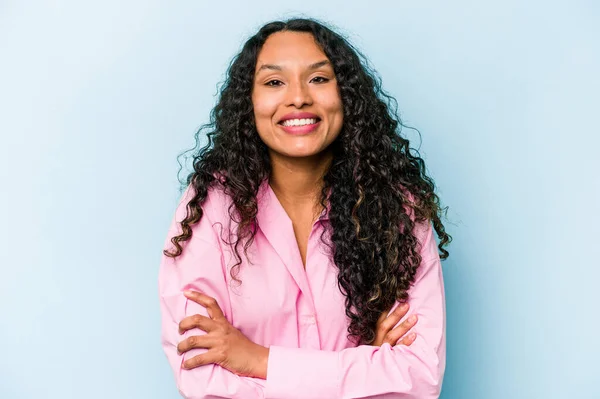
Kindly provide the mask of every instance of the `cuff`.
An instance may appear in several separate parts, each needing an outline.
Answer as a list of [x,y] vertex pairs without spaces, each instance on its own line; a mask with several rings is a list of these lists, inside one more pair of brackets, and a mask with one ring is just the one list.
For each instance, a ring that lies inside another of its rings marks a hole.
[[271,346],[269,352],[265,395],[265,399],[314,399],[337,398],[339,393],[339,352]]

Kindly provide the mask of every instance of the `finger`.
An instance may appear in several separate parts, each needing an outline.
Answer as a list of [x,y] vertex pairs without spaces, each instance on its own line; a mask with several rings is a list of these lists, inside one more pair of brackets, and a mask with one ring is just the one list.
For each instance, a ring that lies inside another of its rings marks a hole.
[[385,334],[387,334],[402,318],[407,313],[409,309],[409,305],[407,302],[396,307],[396,309],[387,316],[382,322],[378,324],[378,330]]
[[388,333],[385,339],[385,342],[389,342],[393,346],[400,338],[404,337],[409,330],[417,323],[418,319],[417,315],[413,314]]
[[217,363],[217,359],[212,351],[209,351],[205,353],[200,355],[198,355],[184,361],[182,365],[183,369],[191,369],[199,367],[210,364]]
[[183,319],[179,324],[179,333],[182,334],[186,331],[191,330],[189,329],[197,328],[208,333],[213,330],[215,322],[209,318],[198,314],[190,316]]
[[413,331],[413,333],[408,334],[399,341],[398,341],[396,345],[401,345],[410,346],[415,340],[417,335]]
[[382,312],[377,321],[377,325],[379,325],[387,318],[389,313],[390,313],[391,307],[390,310],[385,310],[387,311]]
[[390,316],[392,316],[396,319],[396,323],[394,323],[394,325],[405,316],[408,312],[410,308],[410,307],[409,303],[403,303],[396,307]]
[[191,336],[187,338],[180,342],[177,346],[177,350],[180,355],[192,349],[202,349],[200,348],[210,349],[214,347],[217,343],[215,338],[211,336],[207,335],[201,336]]
[[216,299],[202,293],[195,291],[185,290],[184,294],[187,298],[197,303],[206,308],[209,315],[212,319],[216,320],[224,317],[223,313],[216,300]]
[[394,304],[386,311],[382,312],[377,322],[379,325],[385,319],[391,315],[394,310],[397,310],[402,307],[408,304],[406,303],[402,304],[400,304],[394,308],[395,304]]

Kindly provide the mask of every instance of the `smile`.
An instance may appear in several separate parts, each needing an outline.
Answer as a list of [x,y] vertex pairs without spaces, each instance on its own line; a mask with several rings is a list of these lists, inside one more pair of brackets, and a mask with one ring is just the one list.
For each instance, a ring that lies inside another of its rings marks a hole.
[[318,118],[311,118],[307,119],[290,119],[286,120],[281,123],[284,126],[302,126],[312,124],[314,124],[318,122]]
[[317,129],[321,122],[320,120],[314,119],[290,119],[278,124],[286,133],[291,134],[307,134]]

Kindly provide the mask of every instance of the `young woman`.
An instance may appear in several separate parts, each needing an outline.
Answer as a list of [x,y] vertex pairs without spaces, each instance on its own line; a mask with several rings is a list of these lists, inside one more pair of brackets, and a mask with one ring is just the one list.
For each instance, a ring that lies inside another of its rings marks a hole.
[[[410,151],[408,141],[399,135],[400,122],[390,106],[391,97],[386,95],[355,49],[341,36],[314,19],[296,19],[266,24],[244,46],[231,64],[208,128],[208,144],[194,155],[194,166],[169,231],[159,273],[163,347],[173,369],[180,393],[187,398],[438,398],[445,368],[445,302],[440,261],[449,255],[443,247],[451,241],[441,221],[441,210],[433,181],[426,176],[424,161]],[[437,246],[433,228],[441,239]]]

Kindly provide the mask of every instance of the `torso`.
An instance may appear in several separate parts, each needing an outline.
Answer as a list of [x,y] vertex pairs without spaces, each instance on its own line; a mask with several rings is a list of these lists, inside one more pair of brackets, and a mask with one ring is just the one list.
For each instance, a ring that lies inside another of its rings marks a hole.
[[[240,281],[233,281],[232,270],[237,261],[232,246],[221,242],[223,270],[230,303],[229,316],[232,324],[251,340],[259,345],[293,347],[337,351],[357,345],[347,338],[348,319],[345,312],[345,298],[338,286],[338,271],[330,254],[330,250],[321,239],[327,242],[330,233],[326,226],[328,222],[314,223],[322,213],[296,199],[292,201],[280,201],[266,183],[257,196],[259,207],[257,218],[259,229],[248,252],[252,264],[240,249],[242,262],[234,274]],[[229,210],[232,203],[231,198],[221,190],[213,189],[204,205],[217,237],[228,238],[224,231],[231,221]],[[204,266],[198,265],[198,274]]]
[[304,268],[306,267],[306,257],[308,240],[315,221],[318,217],[319,213],[316,213],[312,204],[288,204],[284,198],[279,198],[280,203],[292,222],[294,232]]
[[310,218],[291,218],[293,226],[295,236],[302,260],[303,266],[306,267],[306,256],[308,239],[312,229],[313,223],[312,217]]

